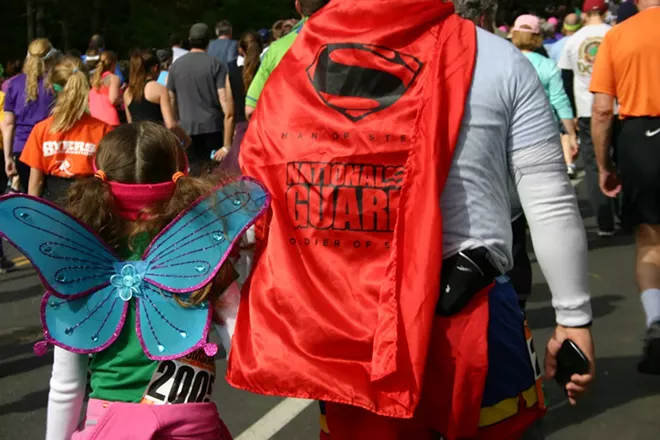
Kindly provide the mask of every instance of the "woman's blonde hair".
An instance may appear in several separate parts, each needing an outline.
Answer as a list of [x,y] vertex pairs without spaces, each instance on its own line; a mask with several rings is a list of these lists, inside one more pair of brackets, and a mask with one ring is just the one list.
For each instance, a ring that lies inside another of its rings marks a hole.
[[102,79],[104,73],[112,70],[113,66],[117,63],[117,57],[115,53],[110,51],[106,51],[100,54],[98,62],[95,67],[95,69],[91,80],[91,84],[94,89],[100,89],[103,84],[103,77]]
[[23,72],[26,76],[26,102],[36,101],[38,94],[39,81],[43,76],[46,70],[46,61],[54,56],[54,52],[52,44],[46,39],[40,38],[32,41],[28,48],[28,54],[23,67]]
[[[541,34],[534,33],[525,31],[513,31],[511,38],[512,43],[519,49],[522,50],[533,51],[537,49],[542,46],[543,42],[543,38]],[[526,24],[520,27],[523,28],[528,28],[531,30]]]
[[87,75],[82,62],[79,58],[67,56],[61,59],[53,68],[50,72],[49,78],[49,82],[58,93],[55,106],[52,113],[54,119],[51,128],[51,132],[67,131],[82,117],[88,106],[88,97],[90,89]]

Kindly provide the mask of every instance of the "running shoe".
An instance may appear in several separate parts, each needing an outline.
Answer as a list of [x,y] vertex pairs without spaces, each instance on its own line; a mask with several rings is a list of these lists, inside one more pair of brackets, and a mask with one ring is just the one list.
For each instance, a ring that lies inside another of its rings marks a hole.
[[645,341],[644,354],[642,360],[638,365],[638,371],[643,374],[654,375],[660,375],[660,320],[651,325],[646,334]]
[[15,263],[5,258],[4,258],[0,260],[0,274],[4,274],[13,271],[16,267]]
[[603,230],[599,229],[598,232],[598,236],[603,238],[612,237],[616,235],[616,230]]

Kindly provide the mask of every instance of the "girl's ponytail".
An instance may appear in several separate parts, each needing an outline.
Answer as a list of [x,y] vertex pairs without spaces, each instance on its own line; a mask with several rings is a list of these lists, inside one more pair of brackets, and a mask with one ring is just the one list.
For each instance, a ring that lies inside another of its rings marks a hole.
[[77,121],[81,119],[87,108],[89,92],[90,88],[86,72],[80,59],[72,57],[63,57],[50,72],[50,83],[57,92],[57,97],[55,106],[52,113],[54,119],[51,128],[51,133],[70,130]]
[[128,89],[134,101],[140,101],[144,95],[144,89],[147,79],[147,70],[142,51],[136,50],[131,54],[129,68],[129,76]]
[[26,76],[26,88],[25,92],[26,98],[26,103],[36,101],[38,94],[39,81],[43,76],[46,69],[45,61],[54,54],[54,50],[50,42],[46,39],[36,39],[29,44],[28,54],[23,67],[23,72]]
[[102,53],[99,57],[98,63],[96,64],[93,75],[91,81],[91,86],[97,90],[101,88],[103,79],[103,74],[111,70],[113,66],[117,62],[117,58],[115,54],[111,51],[107,51]]
[[239,45],[245,55],[245,59],[243,69],[243,79],[244,91],[248,90],[256,74],[260,64],[260,59],[262,48],[260,36],[256,33],[248,30],[241,38]]

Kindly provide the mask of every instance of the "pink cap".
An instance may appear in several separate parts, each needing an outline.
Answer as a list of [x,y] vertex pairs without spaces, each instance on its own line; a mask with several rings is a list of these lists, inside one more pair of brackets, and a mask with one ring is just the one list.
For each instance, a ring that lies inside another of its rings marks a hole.
[[505,33],[509,31],[508,30],[507,26],[503,25],[502,25],[498,27],[498,31],[499,29],[500,31]]
[[515,22],[512,31],[527,32],[536,34],[540,33],[540,21],[538,17],[533,15],[526,14],[518,17]]
[[555,17],[552,17],[548,18],[547,22],[554,26],[557,26],[559,24],[559,20]]

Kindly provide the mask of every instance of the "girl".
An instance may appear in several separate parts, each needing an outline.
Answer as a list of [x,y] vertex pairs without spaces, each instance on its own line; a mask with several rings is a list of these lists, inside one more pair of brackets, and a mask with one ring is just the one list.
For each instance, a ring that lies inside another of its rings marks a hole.
[[89,93],[89,111],[92,116],[112,126],[116,126],[120,124],[119,116],[116,107],[121,103],[121,82],[119,77],[113,73],[117,67],[117,57],[113,52],[107,51],[100,54],[98,62],[91,80],[92,89]]
[[[179,371],[187,370],[210,377],[201,396],[207,402],[215,374],[215,362],[200,349],[183,358],[159,361],[150,360],[145,354],[135,329],[136,303],[130,300],[125,323],[118,338],[106,349],[93,355],[90,363],[87,355],[75,354],[56,347],[48,402],[47,440],[75,440],[125,438],[152,438],[216,440],[232,439],[212,403],[180,403],[176,409],[163,404],[186,400],[191,387],[183,386],[179,389],[164,377],[180,377]],[[77,182],[70,188],[67,208],[70,213],[87,224],[126,261],[138,260],[157,233],[198,198],[211,192],[217,181],[188,177],[186,156],[173,133],[158,124],[146,122],[120,126],[104,138],[99,147],[96,159],[97,172],[93,178]],[[217,297],[236,279],[233,268],[226,263],[212,285],[191,295],[187,301],[178,301],[182,307],[193,307],[209,300],[218,305]],[[91,375],[89,385],[91,389],[84,430],[74,434],[85,392],[88,366]],[[127,405],[113,406],[116,402],[145,404],[134,406],[127,415],[148,413],[147,417],[138,417],[126,428]],[[152,426],[150,417],[158,417],[159,426]],[[224,311],[218,306],[217,313],[222,315]],[[107,430],[113,424],[112,435]],[[123,417],[117,414],[123,408]]]
[[241,173],[238,161],[240,145],[248,125],[245,113],[245,104],[246,92],[253,80],[260,65],[260,57],[262,50],[261,37],[255,32],[249,31],[243,34],[239,42],[239,60],[232,61],[229,65],[229,72],[226,79],[227,107],[225,114],[225,146],[218,150],[214,156],[214,160],[220,162],[220,168],[233,173]]
[[534,67],[549,99],[552,107],[560,119],[568,136],[567,142],[562,142],[566,164],[570,175],[574,170],[573,161],[578,152],[577,134],[574,119],[574,113],[569,99],[565,92],[560,72],[554,61],[533,51],[543,46],[540,21],[538,17],[531,15],[521,15],[516,20],[512,32],[512,42],[530,61]]
[[49,82],[58,96],[51,116],[36,125],[32,131],[21,156],[21,161],[31,168],[28,193],[35,196],[45,195],[50,201],[60,201],[75,178],[90,176],[94,173],[93,162],[97,146],[103,137],[113,128],[86,113],[89,90],[89,82],[80,58],[64,57],[49,73]]
[[130,65],[129,83],[124,98],[126,109],[126,116],[129,123],[134,122],[151,121],[163,124],[175,134],[181,141],[183,146],[187,147],[191,141],[188,135],[178,124],[174,118],[168,91],[165,86],[157,82],[160,70],[158,57],[151,50],[135,51],[131,56]]
[[4,147],[5,169],[8,179],[18,175],[23,190],[27,192],[30,172],[30,167],[17,159],[19,157],[32,130],[37,123],[47,118],[50,112],[53,101],[52,92],[44,86],[44,77],[50,67],[56,59],[57,52],[47,39],[36,39],[29,45],[28,54],[23,69],[23,73],[11,80],[7,89],[4,108],[5,114],[2,126],[2,136]]

